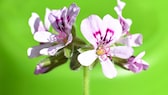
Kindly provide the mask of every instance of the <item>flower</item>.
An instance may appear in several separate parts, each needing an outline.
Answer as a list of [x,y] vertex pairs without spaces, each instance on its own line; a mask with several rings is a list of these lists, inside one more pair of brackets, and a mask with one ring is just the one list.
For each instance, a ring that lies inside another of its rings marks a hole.
[[[141,45],[142,43],[142,35],[138,33],[136,34],[130,35],[130,33],[129,33],[132,22],[132,20],[130,19],[125,19],[122,15],[122,11],[126,4],[126,3],[120,0],[117,0],[118,5],[114,8],[114,9],[118,15],[118,18],[122,27],[122,37],[116,42],[122,44],[129,46],[136,47]],[[126,35],[128,36],[125,36]]]
[[111,47],[120,37],[122,33],[122,29],[120,24],[118,20],[116,19],[115,19],[109,15],[105,15],[102,20],[99,16],[95,15],[92,15],[82,21],[81,24],[81,31],[85,38],[93,45],[94,48],[95,49],[86,51],[80,54],[79,53],[78,60],[82,66],[89,66],[98,58],[100,61],[104,75],[108,78],[112,78],[116,76],[117,74],[117,72],[113,64],[110,59],[113,55],[114,56],[125,59],[129,58],[133,54],[133,50],[131,47],[125,46],[115,46]]
[[[33,56],[43,55],[47,55],[54,56],[57,52],[59,50],[63,48],[72,42],[73,37],[71,32],[72,26],[76,19],[77,14],[78,16],[79,11],[79,7],[74,4],[73,4],[68,8],[64,7],[63,9],[57,10],[51,10],[47,9],[45,18],[45,22],[47,22],[47,23],[46,27],[42,26],[40,27],[39,25],[43,24],[42,23],[39,19],[39,22],[42,24],[37,24],[39,23],[35,20],[39,18],[37,15],[38,14],[34,15],[36,13],[33,13],[31,18],[29,20],[29,25],[31,26],[31,30],[34,31],[36,27],[37,26],[41,28],[35,32],[34,35],[34,39],[39,42],[42,43],[40,46],[36,46],[28,49],[28,54],[31,58]],[[53,31],[56,33],[52,33],[47,30],[49,30],[49,26],[51,23],[52,27],[57,31]]]
[[140,71],[148,69],[149,66],[147,62],[141,59],[145,54],[145,52],[141,52],[138,56],[135,57],[135,56],[130,57],[128,60],[127,64],[124,65],[125,67],[135,73],[142,72]]

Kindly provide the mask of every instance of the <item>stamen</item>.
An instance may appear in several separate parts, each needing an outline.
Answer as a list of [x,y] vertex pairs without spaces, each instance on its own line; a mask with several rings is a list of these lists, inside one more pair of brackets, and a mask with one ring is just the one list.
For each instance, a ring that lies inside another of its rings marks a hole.
[[106,50],[102,47],[104,46],[99,46],[96,51],[96,54],[100,56],[105,54],[106,52]]

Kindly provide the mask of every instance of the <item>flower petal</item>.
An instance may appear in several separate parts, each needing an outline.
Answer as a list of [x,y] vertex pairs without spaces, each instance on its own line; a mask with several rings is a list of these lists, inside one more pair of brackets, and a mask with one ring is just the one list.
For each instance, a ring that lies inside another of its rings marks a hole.
[[147,70],[149,67],[149,65],[146,61],[142,60],[141,59],[143,66],[143,70]]
[[102,27],[102,21],[100,17],[96,15],[92,15],[82,21],[81,24],[81,31],[84,36],[88,41],[89,42],[95,47],[96,47],[97,38],[99,40],[101,39],[99,38],[94,37],[94,33],[99,32],[100,31],[100,27]]
[[38,31],[45,31],[45,28],[40,20],[40,19],[38,15],[39,14],[33,13],[32,14],[32,15],[29,20],[29,22],[28,22],[31,29],[32,34],[33,34]]
[[50,32],[44,31],[39,31],[41,32],[36,32],[34,35],[34,39],[39,42],[46,43],[46,42],[50,42],[50,41],[52,34]]
[[99,56],[96,55],[96,51],[94,50],[89,50],[85,52],[84,52],[80,54],[79,53],[78,59],[79,63],[84,66],[88,66],[92,64],[97,58]]
[[142,59],[142,58],[145,54],[145,51],[142,52],[136,56],[132,62],[136,62]]
[[45,49],[40,50],[40,54],[44,55],[48,55],[53,56],[57,53],[57,51],[64,47],[64,45],[60,44],[47,48],[43,48]]
[[75,4],[71,4],[69,8],[68,9],[67,15],[67,19],[70,25],[71,26],[72,26],[76,19],[76,17],[78,14],[80,10],[80,8]]
[[130,32],[130,27],[132,23],[132,20],[130,19],[126,19],[121,16],[120,18],[119,16],[120,23],[122,27],[122,35],[128,34],[129,30]]
[[121,38],[120,38],[118,42],[116,43],[120,43],[128,46],[137,47],[143,44],[142,43],[143,38],[141,34],[134,34],[129,36]]
[[60,29],[58,29],[59,27],[58,21],[56,21],[56,19],[60,19],[61,18],[61,14],[62,14],[61,10],[52,10],[51,13],[50,13],[48,18],[50,22],[51,23],[53,28],[58,32],[60,32]]
[[40,52],[41,49],[46,48],[51,46],[51,44],[43,44],[39,46],[35,46],[31,48],[28,48],[27,53],[30,58],[33,58],[41,55]]
[[[109,39],[107,40],[112,39],[112,40],[109,44],[113,43],[120,38],[120,37],[122,33],[122,28],[119,21],[117,20],[119,19],[114,19],[113,17],[108,14],[104,16],[103,19],[103,25],[106,27],[105,30],[102,31],[102,33],[104,36],[105,37],[107,35],[106,39]],[[112,33],[113,31],[112,35],[109,35],[107,34],[108,30],[111,30]]]
[[122,15],[122,11],[126,4],[126,3],[120,0],[117,0],[118,7],[117,5],[114,9],[118,15]]
[[115,46],[117,47],[112,47],[110,52],[112,55],[113,56],[119,57],[120,58],[127,59],[132,56],[134,51],[132,47],[124,46]]
[[49,20],[49,15],[51,11],[49,10],[51,9],[46,8],[46,12],[44,21],[46,29],[49,30],[49,28],[51,24]]
[[100,58],[99,58],[101,62],[100,61],[101,64],[103,73],[106,77],[111,79],[112,78],[116,77],[117,73],[117,71],[114,66],[114,65],[110,60],[109,58],[105,60],[105,61]]

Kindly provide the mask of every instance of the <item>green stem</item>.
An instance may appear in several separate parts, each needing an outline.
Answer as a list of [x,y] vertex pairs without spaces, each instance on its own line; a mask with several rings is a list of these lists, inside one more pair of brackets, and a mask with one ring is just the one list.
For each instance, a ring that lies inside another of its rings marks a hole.
[[87,66],[83,66],[83,88],[84,92],[83,90],[83,95],[89,95],[89,67]]

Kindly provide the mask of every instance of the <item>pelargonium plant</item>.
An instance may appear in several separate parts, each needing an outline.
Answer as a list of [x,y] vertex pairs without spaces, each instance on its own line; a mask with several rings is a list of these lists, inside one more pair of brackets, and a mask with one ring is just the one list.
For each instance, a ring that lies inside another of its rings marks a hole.
[[67,60],[70,60],[70,69],[75,70],[82,68],[84,72],[84,95],[89,95],[89,71],[93,69],[97,63],[101,64],[103,74],[108,78],[111,79],[117,76],[117,70],[114,65],[117,65],[126,70],[133,71],[131,72],[138,73],[143,70],[147,70],[149,66],[147,62],[142,59],[145,54],[145,50],[136,56],[134,54],[134,47],[138,47],[142,45],[142,41],[143,39],[142,34],[138,33],[134,34],[131,34],[130,31],[132,20],[128,18],[123,17],[122,11],[126,4],[123,1],[117,0],[118,5],[114,8],[119,18],[115,18],[107,13],[102,19],[97,14],[92,14],[86,18],[82,20],[80,26],[81,32],[85,38],[90,44],[89,44],[81,39],[76,34],[76,30],[74,24],[79,13],[80,9],[75,3],[71,4],[68,8],[64,7],[61,9],[57,9],[51,10],[46,7],[46,12],[44,20],[44,24],[40,19],[37,13],[33,13],[29,20],[29,25],[34,38],[39,44],[39,45],[28,48],[27,52],[29,57],[32,58],[40,56],[45,56],[46,58],[40,61],[37,65],[34,72],[36,74],[42,74],[46,73],[63,64],[67,63]]

